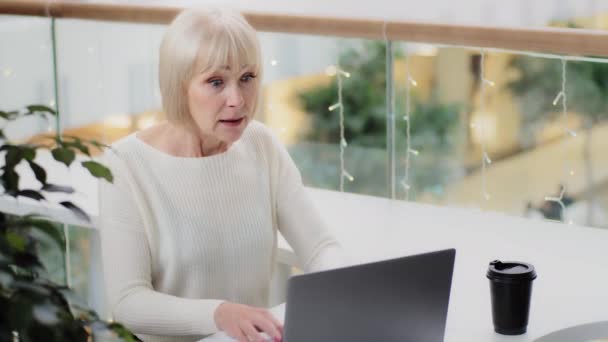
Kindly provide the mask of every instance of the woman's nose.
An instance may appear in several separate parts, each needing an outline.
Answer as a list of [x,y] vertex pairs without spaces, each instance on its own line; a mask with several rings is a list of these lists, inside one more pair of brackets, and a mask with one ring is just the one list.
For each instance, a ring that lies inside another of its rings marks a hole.
[[239,107],[243,104],[244,100],[243,96],[242,91],[238,86],[232,86],[227,89],[227,105],[230,107]]

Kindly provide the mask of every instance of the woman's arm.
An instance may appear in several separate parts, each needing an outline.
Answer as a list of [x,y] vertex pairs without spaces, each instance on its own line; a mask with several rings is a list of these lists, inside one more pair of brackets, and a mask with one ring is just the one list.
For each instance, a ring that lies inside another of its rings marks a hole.
[[128,170],[116,154],[108,152],[104,160],[113,172],[114,184],[100,182],[100,229],[102,248],[102,257],[109,307],[114,318],[136,333],[154,335],[207,335],[218,331],[214,318],[214,312],[223,301],[210,299],[184,299],[155,291],[152,285],[151,272],[152,257],[140,209],[136,202]]
[[276,169],[274,173],[277,178],[274,182],[277,182],[275,194],[276,198],[276,212],[278,228],[292,247],[307,272],[317,271],[345,266],[347,261],[341,247],[330,232],[303,185],[300,173],[292,159],[285,148],[277,139],[272,137],[277,151]]

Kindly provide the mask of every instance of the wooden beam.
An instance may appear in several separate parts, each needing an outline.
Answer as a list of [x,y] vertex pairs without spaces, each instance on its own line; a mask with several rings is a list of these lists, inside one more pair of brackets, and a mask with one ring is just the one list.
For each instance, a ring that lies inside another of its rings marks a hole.
[[[608,32],[596,30],[548,28],[504,28],[392,21],[304,16],[248,12],[243,14],[252,25],[260,31],[383,40],[386,36],[389,40],[459,46],[502,49],[576,55],[608,56]],[[138,23],[168,24],[182,8],[171,7],[96,3],[82,3],[66,1],[14,0],[1,0],[0,5],[0,14],[39,16],[52,16],[58,18],[76,18],[81,19]]]

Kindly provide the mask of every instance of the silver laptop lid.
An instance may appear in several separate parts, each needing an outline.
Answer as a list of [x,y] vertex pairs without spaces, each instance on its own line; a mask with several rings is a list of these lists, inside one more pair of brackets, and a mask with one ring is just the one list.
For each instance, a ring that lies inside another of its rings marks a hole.
[[455,249],[439,251],[332,270],[295,276],[289,280],[285,319],[284,342],[367,342],[371,341],[394,342],[443,342],[444,336],[455,256]]

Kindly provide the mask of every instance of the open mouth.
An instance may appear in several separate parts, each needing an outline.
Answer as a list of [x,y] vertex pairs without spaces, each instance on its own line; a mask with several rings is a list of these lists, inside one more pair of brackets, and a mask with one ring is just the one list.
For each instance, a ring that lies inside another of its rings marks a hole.
[[232,126],[237,126],[241,124],[244,120],[244,117],[242,117],[238,119],[222,120],[220,120],[220,124],[221,123],[225,125]]

